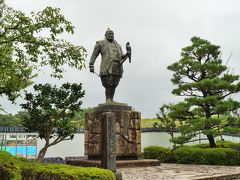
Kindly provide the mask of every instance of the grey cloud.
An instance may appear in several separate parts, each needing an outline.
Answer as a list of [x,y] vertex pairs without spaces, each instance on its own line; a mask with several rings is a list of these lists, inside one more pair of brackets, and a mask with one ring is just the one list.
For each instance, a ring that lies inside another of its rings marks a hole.
[[[182,98],[171,96],[171,91],[174,87],[170,81],[172,73],[167,70],[166,67],[180,58],[180,52],[182,48],[190,44],[190,38],[196,35],[209,40],[213,43],[220,45],[223,53],[222,58],[227,60],[232,51],[233,54],[228,65],[234,66],[234,73],[239,73],[240,42],[237,38],[240,31],[240,1],[236,0],[227,1],[227,0],[166,0],[124,0],[120,1],[114,0],[104,0],[100,1],[88,0],[27,0],[6,0],[6,3],[15,8],[27,12],[39,10],[49,5],[61,8],[64,14],[76,27],[74,36],[64,35],[64,37],[76,44],[82,45],[87,49],[90,56],[96,40],[104,38],[105,30],[109,27],[114,30],[116,39],[124,48],[126,42],[130,40],[133,51],[133,57],[132,64],[125,63],[124,68],[124,77],[121,81],[116,91],[116,100],[122,102],[127,102],[138,110],[142,112],[143,117],[154,117],[160,105],[164,103],[175,102]],[[60,83],[65,81],[76,82],[82,82],[86,91],[86,95],[84,99],[84,107],[92,107],[104,101],[104,90],[98,77],[92,74],[87,69],[80,72],[75,70],[69,70],[65,75],[64,79],[60,81],[56,80],[47,80],[53,83]],[[16,110],[16,107],[10,106],[4,101],[6,110],[12,111]],[[44,82],[45,76],[42,75],[35,81],[40,82]],[[100,57],[96,66],[99,65]]]

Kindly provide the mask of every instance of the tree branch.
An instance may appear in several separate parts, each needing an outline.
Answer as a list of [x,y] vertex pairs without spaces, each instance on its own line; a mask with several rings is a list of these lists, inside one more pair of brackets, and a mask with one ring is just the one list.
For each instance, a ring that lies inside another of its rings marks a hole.
[[202,140],[208,140],[208,138],[199,138],[201,139],[196,139],[187,141],[188,143],[197,141]]
[[3,37],[9,30],[13,30],[17,29],[22,22],[20,20],[14,27],[6,28],[4,32],[1,34],[0,33],[0,37]]

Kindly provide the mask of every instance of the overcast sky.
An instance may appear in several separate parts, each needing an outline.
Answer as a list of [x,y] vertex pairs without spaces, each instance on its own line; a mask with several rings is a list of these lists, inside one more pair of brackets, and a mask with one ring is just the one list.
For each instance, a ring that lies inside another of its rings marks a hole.
[[[174,87],[170,81],[172,73],[167,70],[167,66],[179,60],[181,49],[190,44],[191,37],[196,36],[206,39],[217,45],[221,46],[223,60],[227,61],[232,52],[228,65],[232,67],[234,73],[240,73],[239,69],[240,51],[240,39],[238,38],[240,33],[240,0],[120,0],[29,0],[6,0],[6,4],[16,9],[21,10],[27,13],[41,10],[47,6],[59,7],[67,19],[72,22],[75,27],[75,34],[63,37],[77,45],[83,46],[88,50],[87,67],[89,59],[96,41],[104,38],[104,34],[107,28],[111,28],[115,33],[115,38],[122,46],[125,52],[125,42],[130,41],[132,48],[132,63],[125,62],[124,67],[124,73],[119,85],[116,90],[115,101],[127,103],[138,111],[142,112],[142,117],[147,118],[154,117],[160,106],[165,103],[176,102],[180,99],[170,93]],[[72,70],[68,70],[65,74],[62,80],[48,78],[41,72],[35,82],[48,82],[56,84],[60,84],[67,81],[72,82],[82,82],[86,93],[84,100],[83,107],[94,107],[105,101],[104,89],[99,78],[95,75],[89,72],[88,68],[81,71]],[[18,105],[12,105],[3,99],[3,105],[8,112],[13,113],[20,109]],[[100,55],[95,66],[96,71],[99,71]]]

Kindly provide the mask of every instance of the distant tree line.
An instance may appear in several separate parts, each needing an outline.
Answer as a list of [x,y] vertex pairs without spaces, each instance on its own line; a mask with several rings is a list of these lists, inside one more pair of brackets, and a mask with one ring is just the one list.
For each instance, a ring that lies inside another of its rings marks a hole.
[[[19,111],[18,113],[14,114],[0,114],[0,126],[6,126],[19,127],[23,127],[23,124],[22,124],[24,117],[29,116],[27,111]],[[78,128],[84,128],[84,114],[88,112],[92,112],[94,110],[91,108],[85,108],[80,111],[76,112],[74,116],[71,120],[71,121],[77,129]]]

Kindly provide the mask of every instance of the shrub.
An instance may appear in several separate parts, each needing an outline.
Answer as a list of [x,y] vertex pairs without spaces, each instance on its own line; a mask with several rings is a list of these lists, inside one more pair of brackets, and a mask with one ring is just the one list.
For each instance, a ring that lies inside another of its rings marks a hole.
[[111,180],[116,179],[114,174],[110,170],[95,168],[86,168],[67,165],[58,164],[44,163],[31,162],[26,159],[13,156],[5,152],[0,152],[0,176],[2,180],[16,180],[20,179],[27,180],[36,180],[34,179],[41,180],[70,180],[68,179],[75,180],[86,179],[107,180]]
[[[187,144],[186,147],[191,147],[204,148],[210,148],[210,147],[209,143],[203,143],[201,144],[197,144],[188,146]],[[184,147],[185,147],[185,146],[184,145]]]
[[[217,147],[220,148],[229,148],[234,149],[240,151],[240,143],[236,143],[229,141],[222,141],[220,140],[216,142]],[[189,147],[194,147],[205,148],[209,148],[209,144],[207,143],[203,143],[205,144],[198,144],[190,146],[186,146]]]
[[239,165],[240,157],[239,152],[236,150],[228,148],[208,148],[202,149],[204,148],[190,147],[183,147],[176,149],[174,152],[174,156],[177,163],[192,164],[200,164],[219,165]]
[[234,149],[240,151],[240,143],[236,143],[229,141],[217,141],[217,147],[228,148]]
[[158,146],[147,146],[149,147],[145,147],[144,150],[143,154],[143,158],[150,159],[157,159],[161,162],[174,162],[174,159],[172,151],[170,149]]

